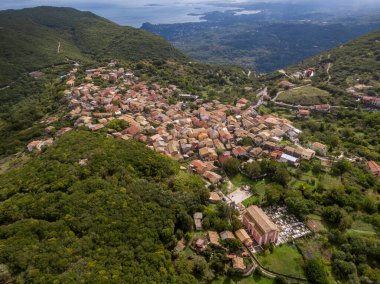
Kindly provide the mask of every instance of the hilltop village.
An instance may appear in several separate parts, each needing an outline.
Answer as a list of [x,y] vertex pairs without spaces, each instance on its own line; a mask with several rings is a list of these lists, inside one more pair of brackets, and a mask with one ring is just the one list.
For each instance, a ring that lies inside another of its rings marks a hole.
[[[326,161],[327,146],[316,141],[308,145],[301,146],[298,137],[302,131],[293,126],[291,121],[272,115],[259,115],[255,108],[247,99],[241,98],[233,105],[224,104],[216,100],[206,102],[197,96],[184,93],[174,85],[161,86],[157,84],[140,80],[132,71],[116,67],[115,63],[111,63],[107,66],[86,70],[79,79],[78,69],[74,68],[67,76],[65,95],[70,109],[65,118],[72,121],[75,128],[86,128],[95,132],[102,132],[110,138],[129,140],[134,139],[143,143],[151,149],[183,163],[182,170],[188,170],[200,175],[213,190],[210,194],[210,203],[224,202],[238,211],[244,228],[234,231],[226,231],[220,232],[208,231],[207,236],[195,238],[192,243],[194,250],[202,251],[208,246],[220,248],[223,241],[237,239],[245,246],[245,253],[237,255],[229,255],[236,270],[246,273],[258,266],[252,257],[249,263],[241,257],[247,257],[248,253],[254,254],[271,244],[278,245],[289,242],[311,233],[310,227],[301,222],[293,215],[288,213],[286,207],[263,208],[253,205],[246,207],[241,202],[250,197],[249,188],[240,188],[226,196],[220,189],[220,184],[229,182],[222,165],[232,158],[249,161],[268,159],[284,163],[292,167],[298,167],[301,161],[316,158]],[[50,138],[43,141],[33,141],[28,146],[29,151],[38,150],[53,143],[54,139]],[[194,217],[195,231],[202,231],[202,212],[195,212]],[[48,126],[45,132],[54,133],[58,137],[74,128],[65,127],[55,131],[52,126]],[[48,125],[57,120],[53,117],[43,122]],[[86,160],[80,160],[79,165],[86,165]],[[372,168],[378,169],[377,164],[371,164]]]
[[[126,71],[122,68],[114,70],[112,62],[108,67],[86,70],[86,76],[83,83],[76,85],[75,68],[70,74],[67,84],[70,88],[66,92],[71,110],[68,115],[70,119],[75,120],[75,127],[86,127],[93,131],[98,131],[107,127],[107,136],[122,139],[135,139],[144,143],[153,150],[161,153],[179,161],[192,160],[190,166],[210,183],[217,184],[223,179],[219,170],[214,165],[214,161],[218,161],[222,164],[231,157],[242,159],[266,157],[297,166],[301,159],[311,160],[316,154],[325,155],[327,150],[326,146],[316,142],[306,148],[298,144],[298,136],[302,131],[293,126],[291,121],[271,115],[260,116],[245,98],[240,98],[235,105],[225,105],[218,101],[206,102],[194,95],[184,94],[174,85],[162,86],[141,81],[130,71]],[[111,129],[116,121],[121,122],[121,129]],[[109,83],[104,89],[98,85],[99,80]],[[246,140],[252,142],[247,146]]]

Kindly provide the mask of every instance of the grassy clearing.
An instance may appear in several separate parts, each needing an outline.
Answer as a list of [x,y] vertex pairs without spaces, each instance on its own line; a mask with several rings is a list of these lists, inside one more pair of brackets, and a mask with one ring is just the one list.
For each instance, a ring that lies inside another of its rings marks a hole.
[[362,221],[360,220],[355,220],[352,225],[351,227],[352,228],[348,230],[348,233],[354,234],[367,235],[367,236],[376,235],[376,231],[374,227],[370,224]]
[[325,175],[323,175],[320,180],[320,183],[324,185],[324,186],[327,190],[343,186],[343,185],[340,179],[336,177],[333,177],[327,174]]
[[258,205],[262,203],[264,199],[266,190],[266,188],[271,185],[266,184],[265,180],[260,180],[262,181],[250,181],[250,184],[253,191],[254,195],[247,199],[242,202],[242,204],[246,207],[250,206],[251,205]]
[[288,275],[299,277],[305,277],[302,267],[303,267],[304,263],[302,256],[299,252],[296,247],[294,247],[287,245],[283,245],[279,247],[276,247],[272,253],[268,255],[259,255],[259,260],[263,266],[270,270]]
[[317,220],[321,221],[322,219],[323,218],[319,215],[314,214],[310,214],[306,216],[310,219]]
[[247,199],[242,202],[242,203],[245,207],[249,207],[251,205],[258,205],[260,203],[260,199],[259,197],[254,195]]
[[316,104],[325,103],[327,102],[327,100],[330,96],[330,94],[326,91],[310,86],[305,86],[301,87],[285,91],[279,95],[278,100],[279,101],[291,104],[312,105]]
[[297,242],[298,246],[301,251],[303,256],[307,259],[311,259],[316,257],[320,258],[319,257],[323,259],[325,263],[330,263],[331,261],[332,254],[331,247],[326,245],[322,236],[321,238],[305,239],[300,240]]
[[252,180],[247,177],[240,174],[238,174],[233,177],[230,178],[230,180],[235,187],[240,187],[244,185],[248,185],[252,187],[253,186],[257,183],[256,182]]

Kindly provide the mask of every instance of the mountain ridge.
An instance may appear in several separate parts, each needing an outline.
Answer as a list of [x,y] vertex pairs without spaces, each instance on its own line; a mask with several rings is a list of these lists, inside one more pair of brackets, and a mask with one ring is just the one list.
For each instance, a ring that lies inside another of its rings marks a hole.
[[89,62],[114,59],[129,61],[136,61],[148,59],[159,59],[164,60],[168,59],[185,60],[185,56],[162,38],[141,30],[130,27],[123,27],[90,12],[82,12],[72,8],[61,8],[43,6],[18,10],[10,10],[0,11],[0,85],[5,85],[16,78],[23,72],[30,72],[45,67],[66,62],[67,59]]

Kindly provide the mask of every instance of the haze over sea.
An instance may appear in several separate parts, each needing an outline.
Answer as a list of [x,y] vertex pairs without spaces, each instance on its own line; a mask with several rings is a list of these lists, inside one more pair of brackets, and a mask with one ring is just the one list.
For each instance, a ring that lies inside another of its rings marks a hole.
[[239,8],[229,6],[226,2],[226,4],[207,2],[203,0],[167,1],[160,1],[154,0],[148,1],[144,0],[140,1],[92,1],[54,0],[22,0],[18,1],[10,0],[2,0],[0,4],[0,9],[14,9],[39,6],[51,6],[72,7],[84,11],[89,11],[106,18],[119,24],[137,27],[141,27],[143,23],[148,22],[155,24],[165,24],[191,22],[199,22],[202,15],[206,13],[216,11],[236,10]]

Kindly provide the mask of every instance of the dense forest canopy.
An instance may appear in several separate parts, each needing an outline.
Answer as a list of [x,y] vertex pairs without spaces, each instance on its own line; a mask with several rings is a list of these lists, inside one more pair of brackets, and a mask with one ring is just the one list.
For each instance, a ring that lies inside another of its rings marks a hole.
[[[49,283],[58,280],[61,284],[80,280],[86,282],[106,281],[110,283],[145,283],[158,282],[162,283],[179,282],[183,279],[195,282],[193,275],[178,275],[173,267],[170,250],[175,246],[178,231],[186,232],[192,229],[191,213],[209,197],[200,178],[192,177],[193,183],[183,183],[175,176],[179,170],[178,165],[172,160],[155,153],[137,142],[109,139],[87,132],[79,131],[67,134],[57,141],[55,145],[40,156],[36,157],[24,166],[1,176],[0,181],[1,200],[0,205],[1,218],[0,235],[0,263],[6,264],[10,272],[16,274],[18,283],[25,281]],[[83,159],[88,159],[87,166],[81,166],[77,163]]]

